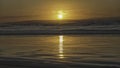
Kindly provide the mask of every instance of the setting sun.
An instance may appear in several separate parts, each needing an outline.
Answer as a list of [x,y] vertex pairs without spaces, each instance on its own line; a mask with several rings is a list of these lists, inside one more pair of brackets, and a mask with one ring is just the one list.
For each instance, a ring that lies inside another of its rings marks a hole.
[[62,11],[58,11],[58,19],[61,19],[59,20],[63,19],[64,15],[64,12],[61,10]]
[[58,19],[63,19],[63,15],[61,14],[59,14],[58,17]]

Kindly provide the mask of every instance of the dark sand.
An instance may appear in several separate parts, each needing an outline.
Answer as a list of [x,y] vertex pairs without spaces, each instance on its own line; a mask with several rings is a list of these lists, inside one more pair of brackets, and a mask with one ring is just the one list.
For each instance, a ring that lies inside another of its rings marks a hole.
[[97,63],[93,64],[85,63],[76,64],[72,64],[68,62],[69,63],[61,63],[53,61],[38,60],[34,59],[30,59],[18,58],[14,58],[0,57],[0,68],[120,68],[120,65],[119,64],[115,65],[110,65],[102,64],[104,65],[100,64],[95,64]]

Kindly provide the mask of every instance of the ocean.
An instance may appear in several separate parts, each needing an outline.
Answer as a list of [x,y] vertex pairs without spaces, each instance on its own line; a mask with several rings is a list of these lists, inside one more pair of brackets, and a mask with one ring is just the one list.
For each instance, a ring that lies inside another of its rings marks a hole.
[[[96,34],[98,35],[93,34],[95,35],[9,35],[3,36],[5,35],[0,36],[0,67],[9,68],[40,68],[42,65],[43,67],[41,68],[48,68],[52,65],[53,67],[51,68],[120,68],[120,35],[109,34],[107,35],[103,35]],[[46,67],[47,66],[49,67]]]

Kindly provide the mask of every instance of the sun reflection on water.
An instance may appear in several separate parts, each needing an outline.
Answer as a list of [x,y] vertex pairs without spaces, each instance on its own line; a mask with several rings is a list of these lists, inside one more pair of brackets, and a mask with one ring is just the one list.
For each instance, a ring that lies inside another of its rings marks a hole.
[[64,47],[63,49],[64,43],[64,37],[65,36],[61,35],[59,37],[59,58],[64,58]]

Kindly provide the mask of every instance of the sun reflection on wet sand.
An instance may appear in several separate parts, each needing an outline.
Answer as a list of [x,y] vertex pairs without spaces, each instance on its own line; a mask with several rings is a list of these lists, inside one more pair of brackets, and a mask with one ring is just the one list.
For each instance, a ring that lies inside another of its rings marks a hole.
[[59,37],[59,58],[64,58],[64,50],[63,48],[64,44],[63,46],[64,41],[64,37],[65,36],[61,35]]

